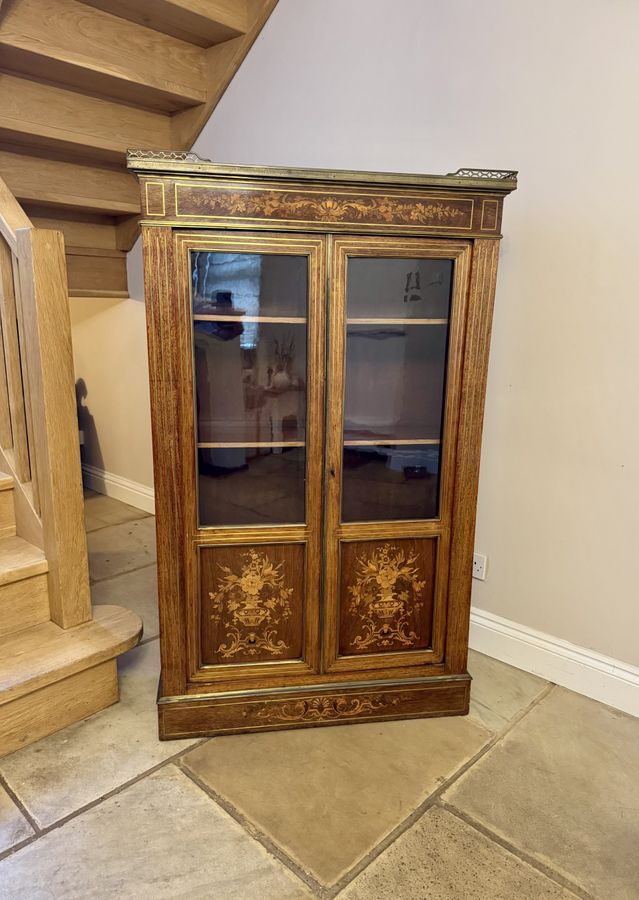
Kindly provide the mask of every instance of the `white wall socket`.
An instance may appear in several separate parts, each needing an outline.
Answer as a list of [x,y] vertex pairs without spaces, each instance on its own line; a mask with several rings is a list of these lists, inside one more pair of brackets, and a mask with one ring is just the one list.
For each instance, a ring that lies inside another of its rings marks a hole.
[[473,562],[472,577],[482,581],[486,579],[487,556],[476,552],[473,557]]

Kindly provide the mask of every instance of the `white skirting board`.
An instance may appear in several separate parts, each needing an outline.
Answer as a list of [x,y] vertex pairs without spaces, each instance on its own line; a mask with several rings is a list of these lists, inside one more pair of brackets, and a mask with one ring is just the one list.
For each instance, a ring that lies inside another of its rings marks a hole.
[[152,488],[94,467],[85,463],[82,467],[84,485],[90,489],[123,502],[151,514],[155,514],[154,490]]
[[639,717],[639,668],[603,655],[474,607],[471,612],[470,645],[474,650],[539,676],[545,679],[635,716]]

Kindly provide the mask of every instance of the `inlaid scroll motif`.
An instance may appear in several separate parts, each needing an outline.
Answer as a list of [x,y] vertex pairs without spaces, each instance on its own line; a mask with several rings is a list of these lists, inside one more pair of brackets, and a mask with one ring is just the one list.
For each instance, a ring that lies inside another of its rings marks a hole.
[[366,556],[358,557],[354,584],[349,586],[350,600],[350,612],[359,617],[362,631],[352,639],[352,645],[359,650],[371,647],[413,646],[419,639],[419,635],[409,627],[414,615],[423,605],[422,594],[427,582],[419,580],[418,553],[406,556],[405,552],[394,545],[386,544]]
[[286,586],[281,562],[275,566],[265,553],[251,549],[242,556],[245,561],[238,575],[227,566],[219,565],[223,574],[218,582],[216,591],[208,594],[213,606],[212,620],[222,623],[227,630],[226,641],[220,644],[217,651],[223,658],[230,658],[238,654],[254,655],[259,651],[265,651],[277,656],[289,649],[284,640],[278,638],[278,626],[292,615],[291,598],[294,588]]
[[[271,719],[285,721],[321,721],[352,717],[374,712],[383,709],[387,700],[385,695],[360,697],[338,696],[333,697],[325,696],[288,702],[283,704],[270,704],[260,710],[257,714],[257,718]],[[392,704],[399,702],[390,694],[388,698]]]
[[286,219],[341,223],[400,224],[431,227],[437,226],[470,228],[474,202],[469,198],[434,198],[422,200],[415,197],[377,196],[338,193],[322,195],[314,192],[265,190],[228,190],[220,185],[210,191],[191,191],[182,185],[176,185],[177,214],[181,216],[206,215],[213,217],[237,217]]

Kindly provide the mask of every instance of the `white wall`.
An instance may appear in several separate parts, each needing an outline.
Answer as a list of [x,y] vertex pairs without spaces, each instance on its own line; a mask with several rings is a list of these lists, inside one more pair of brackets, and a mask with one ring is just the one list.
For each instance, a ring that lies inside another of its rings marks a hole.
[[[639,5],[635,0],[448,0],[282,0],[194,148],[217,162],[332,167],[439,173],[466,166],[519,168],[521,188],[507,199],[489,380],[476,547],[489,556],[488,580],[474,585],[474,603],[485,610],[630,663],[639,664],[639,609],[635,561],[636,509],[639,498],[639,425],[637,421],[639,308],[635,260],[637,191],[634,181],[639,145],[637,108]],[[135,352],[145,348],[141,321]],[[146,408],[138,420],[146,429]]]

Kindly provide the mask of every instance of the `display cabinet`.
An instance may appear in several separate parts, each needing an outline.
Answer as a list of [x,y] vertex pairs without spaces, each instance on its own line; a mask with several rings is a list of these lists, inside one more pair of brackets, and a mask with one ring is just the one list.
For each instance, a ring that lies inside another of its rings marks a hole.
[[131,151],[128,165],[140,176],[153,427],[162,669],[158,705],[162,738],[467,713],[471,678],[466,671],[475,510],[487,361],[503,199],[516,185],[516,172],[463,170],[447,177],[218,166],[190,154]]

